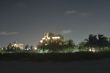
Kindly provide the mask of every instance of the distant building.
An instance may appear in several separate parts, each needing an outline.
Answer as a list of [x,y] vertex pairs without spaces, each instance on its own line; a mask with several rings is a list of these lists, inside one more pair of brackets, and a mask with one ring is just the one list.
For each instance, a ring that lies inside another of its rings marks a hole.
[[24,44],[15,42],[11,43],[10,42],[9,46],[12,47],[18,48],[22,50],[24,49]]
[[58,34],[48,33],[44,33],[44,35],[40,41],[39,44],[42,45],[49,45],[51,43],[55,43],[59,45],[62,45],[64,42],[64,37],[62,35]]

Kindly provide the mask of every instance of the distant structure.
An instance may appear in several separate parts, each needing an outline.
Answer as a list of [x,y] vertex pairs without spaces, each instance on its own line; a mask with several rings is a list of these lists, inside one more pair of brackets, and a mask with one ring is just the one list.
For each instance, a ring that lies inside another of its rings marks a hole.
[[58,34],[51,33],[47,32],[48,33],[44,33],[44,35],[41,40],[40,39],[39,45],[46,45],[44,46],[54,43],[55,44],[62,45],[64,42],[64,37],[62,35]]
[[10,48],[19,48],[21,50],[25,49],[24,48],[24,44],[16,42],[13,42],[8,45]]

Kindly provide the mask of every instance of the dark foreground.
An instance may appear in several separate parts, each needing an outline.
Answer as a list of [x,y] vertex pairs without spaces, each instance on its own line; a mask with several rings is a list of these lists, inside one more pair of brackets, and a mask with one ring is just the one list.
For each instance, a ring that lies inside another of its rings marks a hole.
[[100,53],[89,53],[81,52],[83,53],[79,52],[81,53],[66,53],[68,54],[62,53],[54,53],[42,54],[38,54],[22,53],[17,53],[9,54],[11,53],[0,54],[0,73],[110,73],[110,53],[108,52],[104,53],[106,52]]
[[0,73],[110,73],[110,58],[104,58],[106,59],[94,60],[84,61],[80,61],[64,62],[28,62],[12,61],[6,61],[8,62],[4,61],[0,61]]
[[108,52],[99,52],[95,53],[91,52],[83,52],[69,53],[1,53],[0,56],[0,60],[3,61],[24,61],[22,62],[26,61],[26,62],[30,61],[35,62],[33,61],[38,62],[50,62],[48,61],[55,62],[68,62],[73,61],[88,60],[95,60],[107,58],[110,58],[110,52],[106,51]]

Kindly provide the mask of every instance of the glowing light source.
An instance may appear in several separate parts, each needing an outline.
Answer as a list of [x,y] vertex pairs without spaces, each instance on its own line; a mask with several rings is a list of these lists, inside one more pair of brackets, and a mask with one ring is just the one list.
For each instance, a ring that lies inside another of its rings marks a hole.
[[42,40],[45,40],[45,38],[42,38]]
[[43,43],[43,40],[40,40],[40,43]]
[[89,51],[92,52],[96,52],[95,48],[90,48]]
[[24,44],[16,43],[12,43],[12,46],[18,48],[23,49],[24,48]]
[[46,42],[45,46],[48,45]]
[[50,40],[50,37],[47,37],[48,40]]
[[37,47],[34,47],[34,50],[37,50]]
[[63,42],[63,36],[58,34],[49,33],[45,33],[43,37],[40,41],[40,45],[45,44],[43,45],[48,45],[49,43],[56,42],[60,44]]
[[56,37],[52,37],[52,39],[57,40],[55,39],[60,39],[60,37],[58,36]]

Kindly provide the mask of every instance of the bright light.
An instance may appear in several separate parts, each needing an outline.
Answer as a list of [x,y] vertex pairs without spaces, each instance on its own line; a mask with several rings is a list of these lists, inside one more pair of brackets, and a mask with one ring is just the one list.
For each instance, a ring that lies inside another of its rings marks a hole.
[[42,40],[45,40],[45,38],[42,38]]
[[45,46],[47,45],[49,44],[45,44]]
[[52,37],[52,39],[57,40],[55,39],[60,39],[60,37]]
[[43,50],[40,50],[39,53],[43,53]]
[[34,47],[34,50],[37,50],[37,47]]
[[21,44],[17,44],[15,43],[11,46],[16,47],[20,47],[18,48],[23,49],[23,46],[25,45]]
[[11,46],[15,47],[19,47],[19,45],[18,44],[14,44]]
[[[44,43],[44,45],[48,45],[49,42],[52,41],[60,40],[62,38],[58,35],[56,35],[52,34],[54,35],[49,35],[49,33],[46,33],[42,39],[40,41],[41,44]],[[46,43],[48,44],[45,44]]]
[[31,49],[29,48],[26,49],[27,51]]
[[89,49],[90,53],[92,50],[93,49]]
[[92,49],[92,52],[96,52],[96,50],[94,49]]
[[95,48],[90,48],[89,51],[92,52],[96,52]]
[[18,45],[17,44],[13,44],[14,47],[18,47]]
[[40,43],[43,43],[43,40],[40,40]]
[[48,40],[50,40],[50,37],[47,37]]

